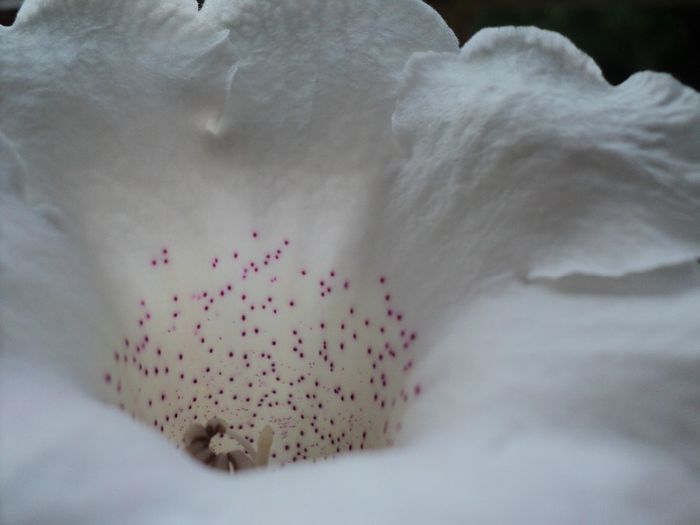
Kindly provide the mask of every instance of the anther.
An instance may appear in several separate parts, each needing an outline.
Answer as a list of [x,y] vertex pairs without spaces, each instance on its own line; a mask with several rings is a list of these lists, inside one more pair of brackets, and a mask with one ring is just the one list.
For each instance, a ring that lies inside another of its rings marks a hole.
[[[184,434],[183,439],[185,448],[190,455],[199,461],[211,467],[221,470],[232,472],[257,467],[262,467],[267,465],[274,435],[272,428],[268,424],[263,428],[259,435],[256,449],[252,446],[239,434],[229,429],[226,423],[221,418],[211,418],[205,426],[198,424],[191,424]],[[223,453],[216,453],[211,448],[211,441],[216,435],[229,437],[240,445],[244,450],[233,450]]]

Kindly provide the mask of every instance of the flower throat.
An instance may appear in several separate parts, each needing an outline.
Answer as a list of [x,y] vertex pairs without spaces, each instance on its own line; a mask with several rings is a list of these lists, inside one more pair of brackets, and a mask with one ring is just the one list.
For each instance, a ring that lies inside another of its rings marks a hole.
[[[143,264],[154,280],[176,284],[160,293],[133,297],[132,318],[125,323],[123,339],[113,346],[113,358],[104,372],[104,383],[113,402],[139,420],[146,422],[204,463],[226,470],[323,458],[349,451],[390,446],[401,428],[401,417],[408,399],[420,393],[420,385],[409,383],[415,352],[416,332],[406,327],[403,313],[393,302],[387,276],[366,276],[355,283],[335,269],[300,265],[288,237],[269,245],[253,230],[246,254],[234,248],[193,263],[190,255],[162,246]],[[220,436],[219,451],[211,444]],[[186,267],[188,279],[178,279]],[[201,276],[201,284],[191,275]]]

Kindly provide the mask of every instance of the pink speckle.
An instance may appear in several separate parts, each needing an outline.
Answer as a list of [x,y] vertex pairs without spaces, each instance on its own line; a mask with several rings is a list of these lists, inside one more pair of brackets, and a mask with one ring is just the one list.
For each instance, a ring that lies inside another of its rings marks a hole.
[[[393,406],[410,402],[410,393],[420,394],[420,385],[406,386],[416,356],[411,344],[417,337],[407,326],[387,321],[383,313],[401,323],[404,315],[394,303],[384,274],[370,282],[361,279],[357,294],[341,293],[352,285],[345,267],[320,268],[312,252],[287,250],[291,240],[283,237],[274,247],[248,243],[252,250],[229,252],[233,258],[220,259],[210,254],[195,255],[219,271],[207,273],[207,289],[168,289],[163,297],[148,297],[148,310],[143,299],[127,333],[135,341],[133,350],[125,337],[125,348],[115,353],[103,382],[121,384],[121,377],[132,391],[114,401],[135,417],[152,423],[171,438],[181,439],[183,425],[218,415],[243,434],[244,439],[254,444],[262,423],[270,421],[282,426],[273,456],[282,462],[312,460],[344,451],[389,446],[400,428],[399,413]],[[153,266],[167,263],[168,251],[157,246]],[[155,392],[154,403],[146,403],[149,393]],[[258,230],[250,230],[253,239],[259,239]],[[279,393],[273,386],[280,385],[286,390]],[[180,364],[168,375],[172,363]],[[182,318],[192,325],[181,326]],[[274,317],[280,311],[284,319]]]

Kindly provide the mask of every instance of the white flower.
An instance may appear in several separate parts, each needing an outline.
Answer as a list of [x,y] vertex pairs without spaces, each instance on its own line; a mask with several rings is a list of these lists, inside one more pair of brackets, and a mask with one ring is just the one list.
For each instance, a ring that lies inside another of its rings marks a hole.
[[[592,61],[559,35],[531,28],[483,30],[459,51],[453,34],[430,8],[413,0],[208,0],[200,13],[193,1],[34,0],[25,3],[14,26],[0,30],[0,305],[2,318],[0,475],[2,523],[696,523],[700,518],[700,270],[700,96],[666,75],[643,72],[612,88]],[[186,446],[196,456],[227,470],[242,464],[285,465],[231,476],[203,467],[178,449]],[[198,447],[222,432],[220,457]]]

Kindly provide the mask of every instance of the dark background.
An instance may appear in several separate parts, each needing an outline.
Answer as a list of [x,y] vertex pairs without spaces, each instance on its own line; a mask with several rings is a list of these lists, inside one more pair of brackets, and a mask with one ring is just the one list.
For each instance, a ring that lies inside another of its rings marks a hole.
[[664,1],[660,0],[625,0],[619,1],[585,0],[427,0],[441,14],[463,43],[481,27],[507,25],[532,25],[562,33],[597,62],[609,82],[617,85],[636,71],[650,70],[670,73],[686,84],[700,90],[700,2],[691,0]]
[[[463,43],[480,28],[503,25],[533,25],[562,33],[593,58],[600,66],[608,81],[616,85],[638,70],[667,71],[686,84],[700,90],[700,0],[517,0],[427,0],[441,14]],[[15,10],[0,10],[0,24],[10,25],[14,19]]]

